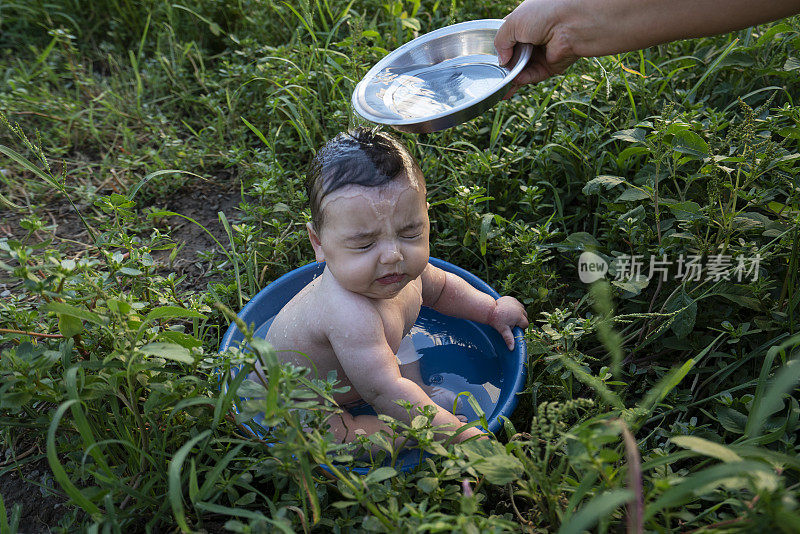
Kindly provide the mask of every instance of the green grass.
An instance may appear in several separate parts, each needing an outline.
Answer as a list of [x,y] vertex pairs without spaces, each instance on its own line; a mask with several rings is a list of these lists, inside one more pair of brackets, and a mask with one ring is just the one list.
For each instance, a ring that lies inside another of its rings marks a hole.
[[[315,430],[331,409],[336,383],[310,380],[301,369],[278,366],[269,347],[254,341],[252,353],[215,353],[234,311],[269,282],[312,259],[303,226],[309,217],[301,177],[314,150],[339,131],[360,123],[348,104],[354,84],[387,51],[425,32],[455,21],[505,16],[513,3],[318,0],[302,2],[91,2],[11,4],[0,7],[0,110],[10,123],[0,133],[0,209],[17,223],[13,238],[0,238],[1,281],[11,292],[0,300],[0,451],[0,476],[46,460],[68,512],[57,529],[142,530],[516,532],[646,531],[795,532],[800,528],[798,505],[798,375],[800,143],[800,22],[796,18],[727,35],[579,62],[564,76],[528,88],[467,124],[437,134],[403,135],[427,176],[432,223],[432,254],[465,268],[524,303],[535,323],[528,331],[528,380],[516,411],[495,441],[440,446],[424,413],[410,424],[392,423],[436,456],[411,473],[395,474],[396,449],[376,435],[369,444],[384,451],[364,461]],[[155,259],[161,250],[174,251],[165,200],[182,189],[218,183],[221,175],[234,178],[244,195],[239,210],[221,215],[215,248],[197,256],[217,279],[199,292]],[[610,261],[618,257],[761,256],[758,279],[681,281],[671,271],[667,281],[616,280],[588,287],[578,279],[577,258],[587,249]],[[251,365],[257,355],[267,364],[270,391],[264,401],[230,414],[234,395],[263,391],[261,384],[237,380],[220,393],[220,380],[234,365]],[[49,217],[53,206],[65,202],[81,214],[86,230],[77,242],[43,238],[64,222]],[[268,448],[237,425],[259,410],[275,429]],[[20,523],[12,503],[0,498],[0,531],[13,533]],[[366,478],[350,474],[341,463],[376,467]],[[16,460],[24,443],[39,443],[34,453]]]

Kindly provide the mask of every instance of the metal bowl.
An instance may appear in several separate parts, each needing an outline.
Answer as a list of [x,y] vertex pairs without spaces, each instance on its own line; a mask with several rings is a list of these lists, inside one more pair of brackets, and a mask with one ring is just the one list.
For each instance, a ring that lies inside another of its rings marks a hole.
[[476,117],[498,102],[507,92],[512,81],[526,65],[532,53],[532,45],[517,46],[512,68],[501,67],[493,39],[503,21],[499,19],[484,19],[455,24],[423,35],[399,47],[377,63],[357,85],[352,98],[353,106],[359,115],[372,122],[391,126],[397,130],[415,133],[426,133],[446,129]]

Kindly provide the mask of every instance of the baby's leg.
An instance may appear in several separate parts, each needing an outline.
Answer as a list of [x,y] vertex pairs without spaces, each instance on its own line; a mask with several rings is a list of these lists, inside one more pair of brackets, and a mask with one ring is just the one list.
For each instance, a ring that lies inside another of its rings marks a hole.
[[[330,430],[334,435],[337,441],[344,443],[350,443],[356,441],[359,436],[367,436],[378,432],[383,431],[389,440],[396,447],[401,447],[405,445],[413,445],[415,441],[406,443],[404,438],[399,440],[400,436],[395,435],[393,430],[384,423],[378,419],[377,415],[360,415],[354,416],[347,411],[342,412],[344,413],[331,415],[327,421]],[[369,449],[372,455],[377,454],[383,449],[373,444]]]
[[392,430],[375,415],[363,415],[353,416],[346,410],[339,414],[335,414],[329,417],[327,422],[337,441],[344,443],[348,443],[354,441],[357,435],[370,435],[378,432],[382,430],[387,432],[390,436],[393,434]]

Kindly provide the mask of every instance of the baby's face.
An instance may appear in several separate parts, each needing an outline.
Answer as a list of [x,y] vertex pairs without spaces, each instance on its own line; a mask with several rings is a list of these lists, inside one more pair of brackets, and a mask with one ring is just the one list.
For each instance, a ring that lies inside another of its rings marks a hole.
[[430,226],[425,191],[422,180],[411,180],[403,174],[385,186],[373,187],[348,185],[324,197],[320,207],[325,219],[319,233],[315,232],[309,222],[309,233],[318,261],[326,261],[327,267],[336,280],[347,290],[372,298],[384,299],[394,297],[411,281],[420,275],[428,263]]

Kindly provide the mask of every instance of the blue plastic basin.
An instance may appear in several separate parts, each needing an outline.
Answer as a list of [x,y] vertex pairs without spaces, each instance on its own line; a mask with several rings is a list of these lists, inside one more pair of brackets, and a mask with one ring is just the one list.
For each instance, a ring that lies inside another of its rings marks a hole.
[[[420,364],[421,376],[426,383],[450,389],[456,392],[467,391],[476,399],[487,416],[488,430],[497,433],[502,425],[501,416],[510,417],[517,403],[516,394],[524,388],[526,369],[526,348],[521,328],[514,328],[515,348],[510,352],[498,332],[488,325],[445,316],[428,307],[423,307],[412,331],[417,352],[421,355]],[[324,264],[312,263],[287,273],[264,288],[246,304],[238,315],[246,324],[254,324],[257,336],[264,337],[273,318],[290,299],[324,270]],[[458,275],[479,290],[497,298],[498,294],[490,286],[473,274],[440,259],[430,258],[430,264]],[[243,334],[232,323],[221,341],[220,352],[239,345],[243,340]],[[411,450],[406,454],[401,454],[396,467],[407,471],[417,466],[420,452]],[[478,418],[463,395],[463,413],[471,421]],[[263,431],[256,425],[242,425],[253,434],[263,438]],[[359,472],[367,470],[356,468]]]

